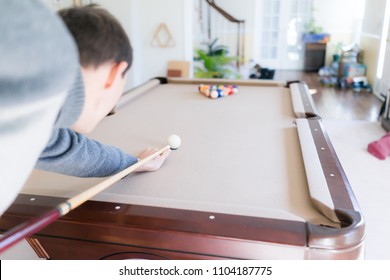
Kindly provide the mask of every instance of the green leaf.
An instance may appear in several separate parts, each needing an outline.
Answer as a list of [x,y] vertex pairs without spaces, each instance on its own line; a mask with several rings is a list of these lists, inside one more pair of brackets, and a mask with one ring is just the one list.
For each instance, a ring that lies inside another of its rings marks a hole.
[[194,58],[195,61],[203,61],[203,68],[197,67],[196,66],[194,76],[200,78],[217,78],[234,77],[238,77],[237,73],[231,69],[231,65],[233,61],[238,61],[238,57],[227,56],[228,52],[228,47],[221,45],[216,45],[217,39],[208,44],[208,52],[201,49],[196,50],[197,57]]

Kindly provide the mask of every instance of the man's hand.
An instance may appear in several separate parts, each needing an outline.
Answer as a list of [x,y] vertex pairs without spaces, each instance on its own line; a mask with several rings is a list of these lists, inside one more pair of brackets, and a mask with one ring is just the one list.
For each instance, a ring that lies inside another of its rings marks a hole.
[[[144,172],[155,171],[159,169],[162,165],[167,157],[169,156],[170,152],[170,150],[168,149],[158,156],[141,166],[133,172]],[[152,154],[158,150],[157,148],[148,148],[139,153],[140,154],[136,157],[142,159]]]

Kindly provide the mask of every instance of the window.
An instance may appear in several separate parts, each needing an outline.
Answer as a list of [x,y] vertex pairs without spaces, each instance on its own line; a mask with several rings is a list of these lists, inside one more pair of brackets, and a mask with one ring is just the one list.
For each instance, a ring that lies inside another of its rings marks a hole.
[[260,19],[256,24],[257,47],[255,51],[255,60],[265,67],[284,69],[302,69],[303,63],[303,46],[301,39],[306,24],[309,20],[311,15],[311,0],[260,0],[256,8],[256,18]]

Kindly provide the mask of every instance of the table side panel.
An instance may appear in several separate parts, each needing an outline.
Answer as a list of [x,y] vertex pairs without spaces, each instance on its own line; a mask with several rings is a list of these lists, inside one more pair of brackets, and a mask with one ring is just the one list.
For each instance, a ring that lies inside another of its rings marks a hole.
[[302,82],[295,82],[297,83],[293,83],[289,84],[290,90],[291,92],[293,105],[296,117],[299,118],[308,118],[319,117],[319,115],[316,109],[308,88],[306,84]]
[[[323,173],[322,176],[327,183],[323,184],[327,187],[330,197],[332,201],[335,213],[341,224],[341,228],[328,229],[308,223],[309,231],[309,246],[329,249],[359,247],[363,242],[365,234],[365,227],[361,212],[348,180],[331,143],[328,137],[320,119],[310,119],[306,121],[300,121],[306,123],[310,127],[311,135],[315,144],[315,153],[318,158]],[[313,191],[315,203],[320,208],[324,209],[325,205],[329,206],[328,202],[321,202],[321,197],[315,196],[317,185],[310,184],[309,189]]]
[[[116,245],[137,247],[141,249],[179,252],[191,254],[217,256],[227,258],[239,258],[250,259],[265,258],[266,252],[273,252],[287,250],[297,258],[297,254],[303,257],[306,246],[305,224],[301,222],[287,221],[227,215],[219,215],[211,219],[208,213],[201,212],[132,205],[115,204],[105,202],[89,201],[39,232],[36,237],[39,241],[41,237],[46,237],[89,242],[96,242]],[[20,195],[15,203],[0,220],[0,225],[2,230],[16,225],[46,209],[41,203],[34,207],[34,201],[30,200],[31,196],[25,195]],[[35,196],[36,201],[52,200],[51,198]],[[51,249],[44,246],[43,247],[51,256]],[[264,248],[271,248],[277,246],[264,252]],[[53,197],[53,201],[59,199]],[[286,249],[280,249],[285,245]]]

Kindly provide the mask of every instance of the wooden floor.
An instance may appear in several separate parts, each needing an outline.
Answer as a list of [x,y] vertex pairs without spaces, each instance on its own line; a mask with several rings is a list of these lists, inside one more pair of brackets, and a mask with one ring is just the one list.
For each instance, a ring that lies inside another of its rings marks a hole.
[[346,90],[343,90],[332,88],[322,86],[319,82],[319,77],[316,72],[312,72],[277,70],[275,74],[274,80],[301,80],[306,82],[310,89],[315,89],[316,93],[312,96],[318,111],[322,118],[328,120],[358,120],[377,121],[379,112],[382,102],[372,93],[361,92],[357,93],[350,89]]

